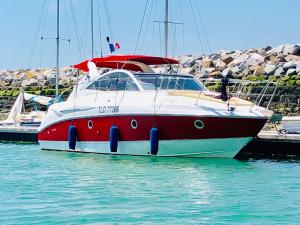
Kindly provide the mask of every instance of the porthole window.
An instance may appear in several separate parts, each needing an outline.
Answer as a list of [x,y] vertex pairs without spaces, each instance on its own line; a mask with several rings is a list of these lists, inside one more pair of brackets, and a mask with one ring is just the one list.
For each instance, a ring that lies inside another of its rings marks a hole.
[[89,120],[88,123],[88,128],[91,129],[93,128],[93,124],[92,120]]
[[203,129],[204,128],[204,124],[203,121],[199,120],[195,120],[194,123],[195,128],[198,129]]
[[136,129],[138,125],[137,121],[134,119],[131,121],[131,127],[134,129]]

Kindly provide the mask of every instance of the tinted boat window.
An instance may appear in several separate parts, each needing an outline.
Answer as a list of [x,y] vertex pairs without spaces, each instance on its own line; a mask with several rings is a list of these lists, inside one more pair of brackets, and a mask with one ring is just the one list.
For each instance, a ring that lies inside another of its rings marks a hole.
[[104,91],[118,91],[122,90],[133,91],[137,91],[139,90],[135,83],[127,74],[120,72],[116,72],[102,77],[95,81],[86,88],[89,89]]
[[173,75],[148,74],[135,74],[136,77],[142,86],[145,90],[153,90],[157,89],[168,90],[193,90],[197,91],[206,90],[206,89],[202,84],[197,82],[194,78],[189,76]]

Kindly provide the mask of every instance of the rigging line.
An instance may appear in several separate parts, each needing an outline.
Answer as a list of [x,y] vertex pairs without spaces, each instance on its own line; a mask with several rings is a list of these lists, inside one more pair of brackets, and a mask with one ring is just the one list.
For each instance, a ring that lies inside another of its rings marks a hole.
[[159,47],[160,51],[160,55],[162,55],[162,42],[161,37],[162,39],[161,34],[162,36],[161,31],[161,27],[159,22],[158,26],[159,32],[159,39],[160,49]]
[[101,24],[100,9],[100,5],[99,0],[96,1],[97,5],[97,10],[98,22],[99,36],[100,52],[101,57],[103,57],[103,52],[102,43],[102,39]]
[[178,50],[176,38],[176,30],[177,32],[176,28],[176,24],[174,24],[173,27],[174,31],[173,32],[173,57],[175,57],[176,51],[178,54]]
[[39,58],[40,62],[40,66],[38,67],[42,68],[42,55],[43,43],[43,39],[41,39],[40,42],[40,60]]
[[135,55],[138,47],[138,45],[139,41],[141,32],[143,25],[144,19],[146,12],[149,0],[146,0],[146,2],[143,12],[143,14],[139,29],[137,40],[134,53]]
[[[44,35],[47,23],[48,14],[49,8],[49,4],[50,6],[49,2],[47,5],[46,3],[45,13],[45,17],[43,23],[42,21],[43,25],[42,23],[42,28],[41,35],[43,36]],[[48,0],[47,1],[48,3]]]
[[66,23],[66,26],[67,30],[66,28],[67,32],[67,39],[71,40],[70,39],[70,33],[69,26],[68,13],[66,4],[66,0],[63,0],[63,8],[65,12],[64,15]]
[[68,12],[66,2],[66,0],[63,0],[63,8],[65,12],[64,14],[65,16],[67,35],[68,47],[68,51],[67,55],[68,53],[67,59],[68,57],[68,64],[71,64],[71,58],[70,49],[71,51],[70,44],[70,31],[69,27]]
[[113,42],[114,40],[112,25],[111,20],[108,8],[106,0],[102,0],[103,2],[104,7],[106,16],[107,24],[109,29],[110,37],[110,38]]
[[[156,54],[155,51],[155,36],[156,38],[155,31],[155,24],[156,26],[155,22],[153,22],[152,31],[152,48],[154,56]],[[157,13],[157,1],[153,1],[155,2],[154,8],[153,12],[154,10],[153,18],[154,16],[154,21],[158,20],[156,19]]]
[[152,10],[154,1],[151,2],[150,10],[147,23],[146,26],[145,35],[144,36],[140,47],[142,48],[144,44],[145,40],[147,36],[149,24],[151,15],[152,15]]
[[78,25],[76,17],[74,10],[74,7],[72,3],[72,0],[69,0],[70,5],[70,9],[73,21],[74,28],[75,30],[75,34],[77,42],[79,54],[81,61],[83,58],[83,54],[82,56],[83,52],[82,42],[79,32]]
[[210,43],[208,37],[207,32],[205,28],[203,20],[200,12],[200,8],[198,4],[198,2],[199,1],[195,0],[196,10],[198,13],[199,18],[200,20],[200,24],[202,28],[204,35],[205,40],[206,40],[209,52],[212,52],[211,49]]
[[31,68],[31,66],[33,59],[37,43],[39,33],[40,33],[43,17],[44,17],[45,9],[47,1],[48,0],[44,0],[42,5],[42,9],[40,13],[39,20],[36,32],[35,31],[34,41],[30,52],[29,61],[29,68]]
[[191,0],[189,0],[190,5],[192,13],[194,20],[194,24],[195,22],[196,29],[198,36],[199,41],[202,53],[204,53],[204,51],[203,44],[201,39],[199,30],[198,25],[196,21],[196,18],[193,7]]
[[[89,46],[90,37],[89,26],[86,26],[85,23],[82,30],[83,32],[83,50],[85,54],[86,54],[88,55],[84,57],[86,58],[90,58],[90,54],[91,54],[90,48],[86,47]],[[91,5],[87,4],[85,13],[84,14],[84,18],[88,18],[90,14],[90,6]]]
[[183,55],[185,52],[185,34],[184,23],[183,8],[182,0],[180,0],[180,7],[181,21],[183,26],[182,27],[183,31],[182,29],[182,43],[183,41],[182,45],[183,49]]

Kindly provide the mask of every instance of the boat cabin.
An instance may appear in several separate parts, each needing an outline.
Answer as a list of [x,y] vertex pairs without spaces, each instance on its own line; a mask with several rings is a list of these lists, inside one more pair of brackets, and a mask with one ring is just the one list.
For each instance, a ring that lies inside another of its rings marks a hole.
[[[201,91],[207,91],[205,86],[191,75],[173,74],[165,74],[155,73],[149,65],[170,65],[180,63],[176,60],[168,58],[138,55],[112,55],[105,57],[88,60],[73,66],[76,68],[95,75],[89,80],[83,89],[87,89],[103,91],[142,91],[165,90],[178,90]],[[97,67],[111,68],[116,69],[102,75],[98,75]]]
[[88,89],[102,91],[121,91],[125,90],[128,91],[167,90],[179,90],[202,91],[207,91],[206,87],[198,81],[191,75],[169,74],[142,73],[130,73],[129,71],[121,70],[116,70],[118,71],[113,71],[97,78],[87,85],[85,89]]

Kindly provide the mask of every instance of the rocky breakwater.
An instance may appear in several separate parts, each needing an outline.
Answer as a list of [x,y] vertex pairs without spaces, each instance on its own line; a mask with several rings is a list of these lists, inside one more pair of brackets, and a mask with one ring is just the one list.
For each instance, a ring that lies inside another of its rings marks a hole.
[[[45,68],[41,69],[21,69],[13,71],[4,70],[0,71],[0,96],[18,96],[20,89],[24,89],[26,91],[31,92],[35,94],[49,95],[53,95],[55,92],[55,82],[56,72],[55,68]],[[68,88],[75,84],[77,80],[77,72],[74,68],[68,67],[62,67],[59,72],[60,73],[59,86],[61,90]],[[84,74],[80,73],[80,78]]]
[[[231,51],[223,50],[218,53],[207,55],[198,55],[200,56],[190,55],[179,57],[181,63],[180,68],[183,73],[189,73],[198,78],[221,78],[228,75],[233,78],[254,81],[265,81],[280,82],[274,100],[273,109],[276,111],[282,111],[289,113],[299,112],[300,98],[300,45],[281,45],[273,48],[269,46],[262,48],[255,48],[242,51],[242,50]],[[275,89],[270,88],[270,93]],[[265,106],[267,103],[267,99],[265,99]],[[212,86],[213,90],[216,86]],[[259,91],[257,88],[257,94]]]
[[[240,79],[254,81],[266,81],[279,82],[279,87],[273,100],[276,104],[276,111],[295,112],[299,112],[300,96],[300,45],[295,45],[288,44],[275,47],[256,48],[245,50],[239,50],[233,51],[223,50],[218,53],[207,55],[189,55],[177,57],[180,61],[179,69],[183,73],[189,73],[193,75],[197,78],[221,78],[228,75],[236,79]],[[46,68],[42,69],[21,69],[13,71],[4,70],[0,71],[0,96],[7,96],[14,97],[19,94],[20,89],[36,94],[51,96],[55,94],[55,76],[56,72],[54,68]],[[61,93],[73,85],[77,80],[77,70],[70,67],[65,67],[60,69],[60,77],[59,84]],[[218,92],[220,85],[208,87]],[[100,74],[108,70],[105,69],[99,69]],[[79,73],[79,80],[83,75],[82,71]],[[65,92],[67,95],[71,89]]]
[[[198,78],[206,78],[210,77],[217,78],[228,75],[232,75],[234,78],[254,80],[265,79],[274,80],[283,76],[300,76],[300,45],[281,45],[274,48],[268,46],[264,48],[232,51],[223,50],[218,53],[207,55],[196,56],[190,55],[180,57],[182,72],[190,73],[194,75]],[[286,83],[292,85],[296,84],[300,85],[300,79],[296,79],[298,77],[293,77],[294,79],[290,79],[287,77],[282,81],[291,81]]]

